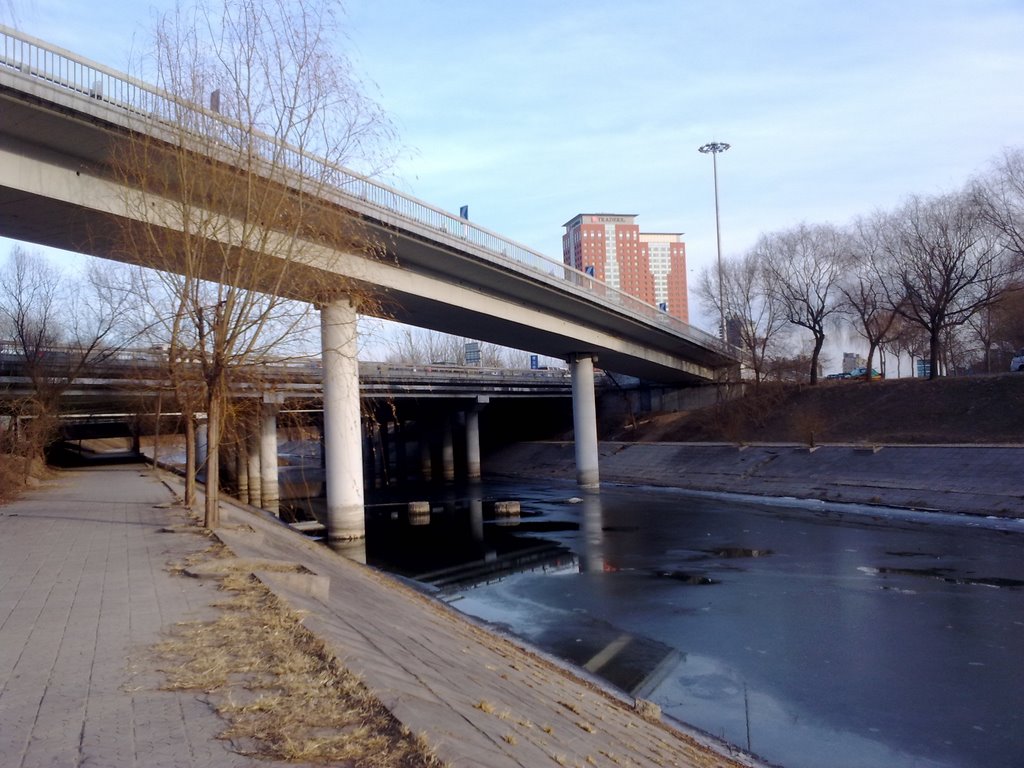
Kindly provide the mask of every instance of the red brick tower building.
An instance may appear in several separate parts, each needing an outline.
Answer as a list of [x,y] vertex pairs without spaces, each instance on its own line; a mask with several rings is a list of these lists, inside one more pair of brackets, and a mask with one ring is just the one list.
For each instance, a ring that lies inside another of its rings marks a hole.
[[635,221],[636,215],[610,214],[579,214],[564,225],[563,258],[565,263],[645,302],[659,306],[673,316],[688,322],[688,308],[685,247],[681,233],[641,233]]

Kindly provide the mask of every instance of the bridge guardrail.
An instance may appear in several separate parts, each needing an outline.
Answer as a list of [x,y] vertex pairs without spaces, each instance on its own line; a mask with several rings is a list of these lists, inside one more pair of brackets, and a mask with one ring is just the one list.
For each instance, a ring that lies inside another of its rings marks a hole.
[[228,117],[177,97],[139,80],[7,27],[0,24],[0,65],[78,95],[97,100],[130,113],[168,124],[183,110],[219,124],[229,132],[236,132],[254,141],[264,159],[270,158],[301,174],[311,163],[318,165],[332,182],[336,193],[464,241],[509,264],[558,278],[621,310],[670,329],[684,338],[732,358],[737,357],[737,351],[717,338],[587,274],[518,243],[351,170],[311,155],[271,136],[256,132]]

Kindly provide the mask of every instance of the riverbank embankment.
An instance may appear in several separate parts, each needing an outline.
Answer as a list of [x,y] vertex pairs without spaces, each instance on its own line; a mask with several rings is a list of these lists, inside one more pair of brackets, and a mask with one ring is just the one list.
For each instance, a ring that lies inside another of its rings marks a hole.
[[[1024,519],[1024,445],[826,445],[774,444],[601,442],[600,447],[600,475],[603,482],[683,488],[693,490],[810,499]],[[570,478],[575,476],[574,446],[570,441],[520,443],[503,449],[487,457],[484,470],[493,475]]]

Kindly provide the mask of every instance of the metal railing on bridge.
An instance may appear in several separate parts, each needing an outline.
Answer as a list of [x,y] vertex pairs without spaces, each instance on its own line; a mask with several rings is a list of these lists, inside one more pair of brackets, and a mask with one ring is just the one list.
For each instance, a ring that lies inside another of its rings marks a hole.
[[326,170],[342,203],[356,201],[474,247],[473,253],[524,271],[563,281],[622,311],[667,328],[694,343],[734,358],[736,351],[713,336],[585,273],[500,235],[341,166],[329,163],[204,107],[181,99],[144,82],[7,27],[0,24],[0,65],[73,94],[101,102],[135,116],[167,125],[184,110],[218,122],[226,131],[244,134],[263,154],[299,173],[313,163]]

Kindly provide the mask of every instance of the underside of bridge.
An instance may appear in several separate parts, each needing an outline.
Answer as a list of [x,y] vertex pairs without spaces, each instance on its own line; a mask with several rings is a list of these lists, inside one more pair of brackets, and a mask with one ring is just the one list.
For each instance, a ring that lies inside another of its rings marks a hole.
[[[402,204],[391,208],[338,187],[310,201],[303,176],[263,176],[261,159],[242,167],[225,161],[218,152],[199,156],[183,129],[97,95],[88,83],[69,87],[62,76],[36,72],[33,65],[13,64],[0,70],[0,236],[173,271],[182,267],[165,256],[197,245],[192,239],[208,240],[212,250],[223,254],[223,263],[211,263],[197,277],[216,279],[226,271],[242,275],[251,262],[280,259],[265,270],[246,275],[244,287],[311,302],[320,308],[329,536],[342,539],[363,536],[363,491],[356,323],[359,312],[374,313],[407,323],[564,359],[570,366],[579,483],[585,487],[598,487],[594,366],[640,378],[677,384],[713,383],[739,364],[730,352],[705,334],[648,315],[648,309],[614,296],[606,286],[560,274],[561,266],[539,267],[516,262],[465,237],[443,212],[436,212],[443,226],[402,214],[403,206],[435,215],[429,206],[365,180],[349,179]],[[225,178],[236,177],[281,197],[284,212],[301,204],[313,211],[302,228],[289,231],[277,220],[259,223],[259,243],[289,240],[284,250],[253,250],[252,241],[238,240],[237,199],[215,194],[183,202],[176,199],[189,180],[175,176],[173,157]],[[269,442],[279,398],[265,396],[262,439]],[[121,158],[138,154],[143,145],[147,164],[138,174],[125,173]],[[148,240],[167,245],[159,259],[140,244]],[[216,222],[206,230],[191,229],[192,215]],[[515,248],[511,242],[477,229],[478,234]],[[478,430],[475,415],[468,417],[471,432]],[[263,472],[277,473],[269,460]]]

